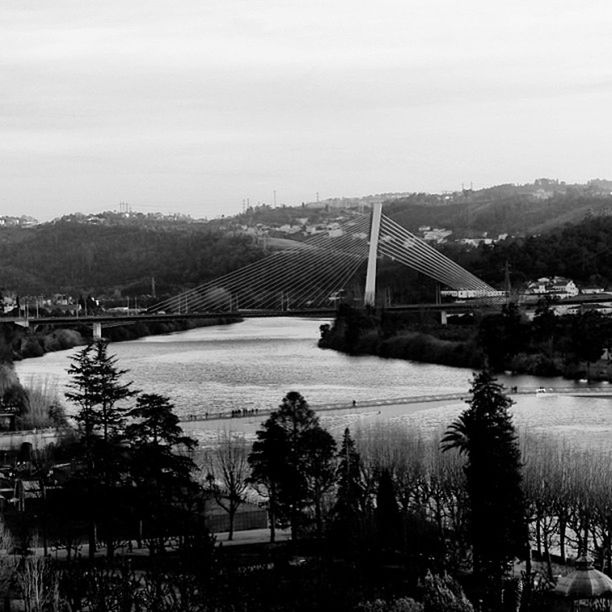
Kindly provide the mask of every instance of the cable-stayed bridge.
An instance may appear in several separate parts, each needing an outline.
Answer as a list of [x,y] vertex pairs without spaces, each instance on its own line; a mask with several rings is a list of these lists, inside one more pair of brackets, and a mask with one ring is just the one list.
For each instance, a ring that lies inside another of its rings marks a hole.
[[494,293],[493,288],[439,252],[430,245],[382,213],[382,209],[380,205],[374,207],[372,214],[348,221],[338,227],[316,235],[302,242],[296,241],[258,261],[161,302],[149,309],[149,313],[175,313],[180,314],[218,312],[274,311],[304,311],[328,308],[341,299],[357,275],[366,268],[365,289],[362,293],[364,303],[373,306],[376,302],[376,268],[379,257],[388,257],[453,289],[471,291],[473,295],[485,297]]
[[[157,303],[145,313],[120,315],[107,313],[75,317],[35,317],[12,320],[19,325],[41,324],[58,325],[77,321],[93,325],[93,338],[101,338],[103,327],[139,321],[160,321],[179,318],[302,316],[324,316],[333,315],[339,302],[347,295],[347,287],[353,287],[352,302],[358,296],[365,305],[376,306],[376,274],[378,259],[387,257],[423,274],[452,289],[469,291],[472,296],[485,298],[496,292],[487,284],[439,252],[426,242],[383,214],[381,205],[375,205],[371,215],[361,216],[303,241],[284,241],[285,246],[260,260]],[[415,304],[400,306],[398,310],[431,310],[440,312],[444,322],[447,311],[465,312],[474,308],[474,304]],[[356,287],[355,278],[366,268],[365,288]]]

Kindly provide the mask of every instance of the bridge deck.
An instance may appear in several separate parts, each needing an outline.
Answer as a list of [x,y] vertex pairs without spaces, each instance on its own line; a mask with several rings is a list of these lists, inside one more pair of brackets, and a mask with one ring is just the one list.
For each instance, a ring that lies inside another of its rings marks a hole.
[[[467,391],[463,393],[453,393],[422,395],[385,399],[360,400],[353,405],[352,401],[310,405],[312,409],[318,412],[381,407],[404,404],[413,404],[446,401],[467,401],[471,395]],[[185,415],[180,418],[184,422],[214,421],[240,418],[247,418],[269,416],[274,409],[246,409],[227,412],[210,412]],[[575,387],[565,387],[561,388],[552,388],[546,392],[547,396],[563,395],[567,396],[612,399],[612,390],[605,392],[595,389],[579,389]],[[538,388],[532,387],[509,392],[508,395],[535,395]]]

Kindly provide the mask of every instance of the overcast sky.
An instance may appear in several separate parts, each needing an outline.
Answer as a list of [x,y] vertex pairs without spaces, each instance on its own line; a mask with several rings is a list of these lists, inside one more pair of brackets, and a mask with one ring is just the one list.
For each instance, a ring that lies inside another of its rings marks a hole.
[[185,212],[198,217],[238,213],[244,199],[272,203],[274,189],[279,203],[296,204],[314,199],[395,191],[451,191],[473,181],[475,187],[547,177],[581,182],[593,177],[612,178],[612,4],[607,0],[461,0],[52,0],[0,0],[0,214],[31,214],[43,220],[74,211],[88,212],[115,209],[122,200],[143,212]]

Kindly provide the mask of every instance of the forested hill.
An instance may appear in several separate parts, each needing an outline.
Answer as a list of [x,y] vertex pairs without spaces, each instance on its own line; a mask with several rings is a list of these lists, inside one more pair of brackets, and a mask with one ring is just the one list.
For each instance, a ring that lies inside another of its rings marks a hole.
[[569,225],[542,235],[523,238],[508,239],[491,246],[482,246],[477,249],[467,249],[452,245],[447,245],[444,250],[452,258],[485,280],[498,286],[503,286],[506,264],[507,262],[513,286],[525,281],[545,276],[559,275],[568,277],[579,283],[612,286],[612,216],[593,216],[585,219],[579,223]]
[[125,295],[147,293],[151,291],[151,280],[154,276],[158,294],[170,293],[197,284],[226,273],[261,257],[262,252],[249,237],[228,235],[212,230],[205,224],[194,223],[148,227],[136,225],[93,225],[70,221],[61,221],[27,229],[15,228],[0,230],[0,287],[24,294],[47,294],[57,292],[89,292],[110,294],[117,289]]
[[587,216],[612,214],[612,195],[606,190],[572,187],[565,188],[561,191],[537,189],[532,186],[516,186],[510,185],[452,195],[446,199],[428,194],[416,194],[384,204],[386,214],[408,229],[414,230],[423,225],[447,228],[453,231],[454,237],[468,237],[486,232],[494,237],[502,233],[517,235],[530,235],[543,233],[566,224],[579,222]]

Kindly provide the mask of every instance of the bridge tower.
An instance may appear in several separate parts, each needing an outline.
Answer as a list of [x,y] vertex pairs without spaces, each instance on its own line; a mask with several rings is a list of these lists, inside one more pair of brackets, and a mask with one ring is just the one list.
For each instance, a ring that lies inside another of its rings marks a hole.
[[101,322],[97,321],[93,323],[93,340],[95,341],[102,340],[102,326]]
[[373,204],[370,231],[369,248],[366,277],[364,299],[364,305],[374,307],[376,303],[376,275],[378,248],[382,211],[382,202],[377,202]]

